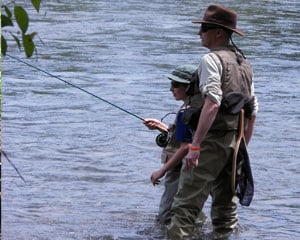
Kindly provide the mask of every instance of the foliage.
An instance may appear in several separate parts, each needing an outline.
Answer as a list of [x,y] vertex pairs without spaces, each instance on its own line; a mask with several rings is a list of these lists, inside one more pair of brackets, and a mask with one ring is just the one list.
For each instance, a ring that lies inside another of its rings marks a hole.
[[[4,36],[3,33],[6,33],[11,36],[16,43],[20,50],[22,45],[27,58],[31,57],[35,50],[34,38],[37,32],[28,33],[29,17],[27,11],[21,6],[17,4],[12,0],[9,4],[5,4],[1,5],[1,26],[2,30],[1,35],[1,54],[4,55],[7,53],[8,44],[7,46],[7,36]],[[42,0],[31,0],[32,5],[37,12],[39,12],[40,6]],[[15,34],[12,29],[15,25],[16,23],[18,30]]]

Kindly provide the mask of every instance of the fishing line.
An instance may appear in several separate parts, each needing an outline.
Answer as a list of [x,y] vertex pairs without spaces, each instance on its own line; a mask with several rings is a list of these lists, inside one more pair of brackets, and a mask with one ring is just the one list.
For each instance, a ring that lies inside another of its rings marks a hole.
[[14,57],[8,54],[5,55],[15,60],[26,65],[35,69],[61,81],[88,94],[108,104],[138,119],[143,121],[145,120],[141,117],[123,108],[118,106],[111,102],[96,95],[78,86],[63,79],[59,77],[54,75],[51,73],[24,61],[16,57]]

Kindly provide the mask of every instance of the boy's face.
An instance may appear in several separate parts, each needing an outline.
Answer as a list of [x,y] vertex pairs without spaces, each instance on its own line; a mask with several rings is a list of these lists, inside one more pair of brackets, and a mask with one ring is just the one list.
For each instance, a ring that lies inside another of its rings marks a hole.
[[186,90],[188,86],[189,85],[181,83],[174,81],[172,81],[171,84],[170,91],[172,92],[175,99],[175,100],[180,101],[178,100],[183,100],[183,102],[186,98],[187,97]]

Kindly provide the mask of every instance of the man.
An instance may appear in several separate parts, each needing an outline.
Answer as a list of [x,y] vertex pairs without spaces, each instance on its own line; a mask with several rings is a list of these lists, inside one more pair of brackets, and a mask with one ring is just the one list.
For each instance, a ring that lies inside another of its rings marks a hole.
[[192,130],[183,124],[182,120],[185,108],[188,106],[189,99],[187,93],[193,73],[197,70],[197,66],[189,65],[180,65],[173,70],[171,74],[167,75],[168,79],[171,80],[171,85],[170,89],[176,101],[183,101],[183,104],[177,113],[175,123],[168,127],[165,124],[158,120],[149,118],[144,120],[144,124],[150,129],[157,129],[163,132],[168,132],[168,145],[163,149],[162,156],[162,162],[164,165],[158,170],[153,172],[151,176],[151,180],[154,186],[160,182],[159,179],[165,176],[165,189],[160,201],[159,212],[157,217],[157,221],[163,224],[170,222],[170,211],[173,199],[177,191],[180,173],[182,159],[188,153],[188,145],[192,140]]
[[168,236],[172,239],[180,239],[193,234],[194,225],[197,215],[201,210],[210,193],[212,197],[211,215],[214,233],[221,234],[230,234],[237,225],[237,199],[231,188],[232,166],[233,153],[236,142],[239,116],[228,114],[220,109],[222,101],[229,93],[237,92],[254,99],[252,116],[248,119],[245,131],[246,142],[249,143],[254,128],[255,116],[258,107],[256,97],[254,96],[253,75],[251,66],[242,53],[232,41],[231,36],[235,32],[241,36],[245,35],[236,28],[237,14],[232,10],[220,5],[211,5],[207,9],[202,20],[196,20],[192,23],[200,23],[201,27],[199,33],[203,46],[209,49],[210,53],[203,55],[198,69],[200,93],[202,95],[201,112],[189,151],[185,158],[185,170],[182,171],[178,191],[175,197],[171,211],[172,217],[168,230]]

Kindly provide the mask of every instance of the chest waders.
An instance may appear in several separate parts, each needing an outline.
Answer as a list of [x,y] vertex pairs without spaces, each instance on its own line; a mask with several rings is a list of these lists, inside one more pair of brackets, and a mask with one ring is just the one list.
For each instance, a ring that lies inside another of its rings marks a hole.
[[[211,214],[211,221],[215,232],[220,233],[227,233],[233,231],[237,225],[237,198],[232,187],[232,165],[234,150],[236,146],[239,128],[239,114],[232,114],[219,110],[216,117],[212,125],[201,144],[201,152],[197,167],[190,172],[186,171],[181,171],[179,187],[172,208],[172,219],[170,225],[168,225],[168,236],[172,239],[180,239],[193,233],[195,226],[195,222],[197,215],[202,209],[206,200],[210,195],[212,199]],[[221,87],[224,99],[229,94],[234,92],[242,94],[247,97],[251,97],[252,73],[252,68],[246,59],[237,58],[238,54],[231,48],[212,50],[212,56],[217,59],[220,59],[223,69],[221,80]]]

